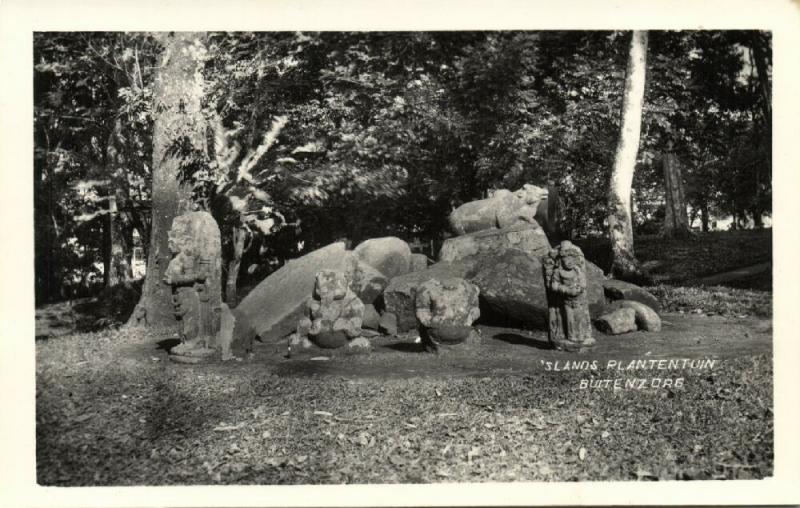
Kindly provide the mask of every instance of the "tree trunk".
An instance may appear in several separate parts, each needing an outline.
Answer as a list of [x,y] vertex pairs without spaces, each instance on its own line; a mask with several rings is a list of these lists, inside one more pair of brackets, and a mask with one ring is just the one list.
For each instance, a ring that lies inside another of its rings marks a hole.
[[123,237],[123,233],[118,226],[118,214],[116,196],[110,195],[108,199],[109,203],[104,230],[107,231],[106,237],[107,241],[105,248],[105,255],[108,260],[104,259],[104,277],[105,287],[108,288],[121,283],[126,283],[132,281],[132,268],[129,261],[131,251],[126,250],[126,245]]
[[753,222],[754,228],[759,229],[763,228],[763,214],[759,207],[755,207],[751,209],[751,214],[753,218]]
[[770,43],[769,38],[759,31],[751,35],[750,40],[750,44],[753,50],[754,57],[758,78],[758,84],[761,95],[761,106],[763,118],[767,128],[771,128],[771,121],[772,117],[771,112],[771,89],[769,72],[768,72]]
[[609,196],[609,214],[608,221],[612,252],[612,260],[611,275],[619,279],[640,280],[645,276],[635,257],[634,251],[631,210],[631,189],[639,146],[646,71],[646,59],[648,36],[647,31],[634,31],[632,35],[625,79],[620,134],[615,155],[615,160],[611,176]]
[[685,199],[684,188],[680,163],[676,156],[671,153],[664,153],[662,159],[665,188],[666,203],[665,218],[663,230],[664,237],[680,237],[687,236],[690,230]]
[[175,217],[192,209],[191,186],[179,183],[179,161],[174,157],[168,156],[167,150],[176,139],[184,135],[192,142],[195,148],[202,150],[205,143],[205,133],[201,105],[203,90],[202,68],[205,51],[205,34],[190,32],[155,33],[164,47],[154,84],[153,111],[154,120],[153,141],[152,210],[150,242],[145,279],[139,304],[139,323],[143,320],[150,326],[164,326],[176,323],[173,311],[171,288],[163,282],[164,272],[171,258],[168,246],[168,232]]
[[233,227],[233,240],[233,256],[228,265],[225,295],[225,300],[229,307],[234,307],[238,304],[237,297],[237,284],[242,258],[247,241],[248,233],[246,229],[242,227]]
[[701,208],[701,214],[702,232],[709,232],[709,211],[707,202],[703,202]]

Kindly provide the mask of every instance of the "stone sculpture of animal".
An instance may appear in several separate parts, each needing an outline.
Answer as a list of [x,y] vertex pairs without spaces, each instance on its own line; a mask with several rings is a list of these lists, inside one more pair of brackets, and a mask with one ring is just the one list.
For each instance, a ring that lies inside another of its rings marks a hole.
[[547,189],[528,184],[524,184],[522,188],[514,192],[505,189],[501,189],[494,192],[488,198],[465,203],[453,211],[449,217],[449,224],[454,234],[461,235],[493,228],[502,228],[522,222],[534,222],[539,204],[548,197]]

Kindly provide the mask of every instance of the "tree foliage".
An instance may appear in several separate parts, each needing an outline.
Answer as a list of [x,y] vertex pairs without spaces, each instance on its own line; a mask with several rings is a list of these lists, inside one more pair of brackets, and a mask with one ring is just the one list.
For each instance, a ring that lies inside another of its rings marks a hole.
[[[353,243],[383,234],[439,242],[445,233],[447,215],[454,206],[483,196],[492,188],[515,188],[525,183],[557,185],[565,205],[565,229],[574,237],[599,234],[606,230],[606,197],[618,134],[627,46],[625,32],[269,32],[208,33],[203,111],[208,125],[208,148],[199,152],[177,138],[170,149],[183,160],[183,178],[193,184],[198,205],[210,209],[222,227],[227,269],[238,256],[243,268],[241,278],[257,278],[304,251],[344,238]],[[119,226],[149,239],[153,75],[161,47],[151,35],[126,33],[41,33],[35,37],[37,288],[40,294],[55,295],[77,275],[90,274],[102,251],[102,221],[110,191],[117,197]],[[659,159],[669,147],[682,164],[692,216],[734,215],[741,224],[748,217],[756,222],[771,209],[771,57],[769,33],[749,31],[651,31],[641,143],[633,185],[634,230],[652,231],[663,213],[664,191]]]

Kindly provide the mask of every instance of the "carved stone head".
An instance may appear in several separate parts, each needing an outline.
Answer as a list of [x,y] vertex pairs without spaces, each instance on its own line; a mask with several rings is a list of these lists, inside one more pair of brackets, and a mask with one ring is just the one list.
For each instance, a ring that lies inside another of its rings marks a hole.
[[562,267],[569,270],[577,266],[582,266],[583,262],[583,254],[580,248],[567,240],[566,240],[561,242],[559,247],[559,251]]
[[535,206],[540,202],[548,198],[548,189],[528,184],[524,184],[523,187],[518,190],[513,194],[526,205]]
[[340,300],[344,298],[347,293],[348,287],[348,280],[343,272],[332,270],[322,270],[316,274],[315,289],[315,295],[321,300]]

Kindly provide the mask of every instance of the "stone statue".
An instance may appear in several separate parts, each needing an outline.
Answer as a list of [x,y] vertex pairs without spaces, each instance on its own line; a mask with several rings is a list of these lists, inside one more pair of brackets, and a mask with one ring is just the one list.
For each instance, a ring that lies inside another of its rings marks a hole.
[[574,351],[594,345],[595,340],[592,336],[592,328],[586,293],[587,287],[584,256],[580,248],[568,241],[562,241],[560,245],[542,258],[542,262],[548,303],[548,333],[549,339],[556,349]]
[[476,286],[462,279],[456,278],[449,278],[441,280],[431,279],[425,282],[418,288],[415,302],[417,319],[421,338],[427,349],[438,352],[440,346],[458,344],[468,341],[475,333],[472,328],[472,323],[480,317],[479,304],[478,300],[479,290]]
[[165,272],[164,283],[172,287],[174,311],[181,323],[181,344],[172,349],[171,354],[189,357],[209,357],[217,350],[217,336],[220,326],[221,286],[221,245],[219,228],[216,222],[208,212],[194,211],[176,217],[169,232],[169,249],[173,256]]
[[523,222],[533,223],[540,203],[548,198],[548,190],[526,183],[522,188],[514,192],[504,189],[494,191],[488,198],[465,203],[453,211],[449,217],[449,223],[452,230],[457,236],[493,228],[503,228]]
[[308,300],[303,318],[298,322],[296,335],[292,342],[299,343],[309,339],[319,346],[326,348],[337,348],[360,336],[365,306],[355,293],[350,288],[347,276],[342,272],[334,270],[324,270],[316,273],[314,293],[313,297]]

